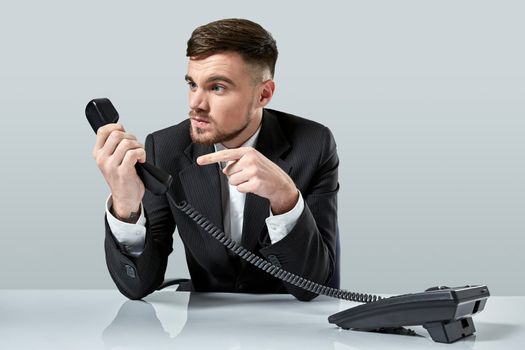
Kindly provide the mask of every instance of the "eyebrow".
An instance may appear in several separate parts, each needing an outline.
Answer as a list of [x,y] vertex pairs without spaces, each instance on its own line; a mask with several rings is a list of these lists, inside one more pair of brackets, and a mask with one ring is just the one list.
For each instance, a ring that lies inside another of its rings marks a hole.
[[[225,82],[233,86],[237,85],[229,78],[225,76],[221,75],[212,75],[206,79],[206,83],[208,83],[220,81]],[[189,82],[194,82],[194,81],[192,77],[186,74],[185,76],[185,80]]]

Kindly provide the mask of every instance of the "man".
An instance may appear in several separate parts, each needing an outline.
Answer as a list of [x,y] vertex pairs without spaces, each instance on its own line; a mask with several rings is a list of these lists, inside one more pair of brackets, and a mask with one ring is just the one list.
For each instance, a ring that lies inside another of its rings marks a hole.
[[189,87],[189,119],[179,124],[148,135],[144,147],[119,124],[109,124],[99,129],[93,155],[111,190],[106,206],[106,261],[111,276],[122,293],[132,299],[139,299],[154,291],[163,281],[168,257],[172,250],[172,235],[177,225],[184,246],[191,282],[179,286],[180,290],[223,292],[290,293],[300,300],[310,300],[316,295],[282,282],[236,257],[182,212],[170,205],[165,195],[156,196],[146,191],[134,168],[136,162],[148,162],[171,173],[174,179],[169,194],[178,202],[185,200],[247,249],[288,271],[322,284],[328,283],[334,272],[337,218],[338,160],[334,138],[327,128],[315,122],[266,108],[275,91],[274,72],[278,51],[273,37],[258,24],[243,19],[225,19],[196,28],[187,45],[188,69],[185,79]]

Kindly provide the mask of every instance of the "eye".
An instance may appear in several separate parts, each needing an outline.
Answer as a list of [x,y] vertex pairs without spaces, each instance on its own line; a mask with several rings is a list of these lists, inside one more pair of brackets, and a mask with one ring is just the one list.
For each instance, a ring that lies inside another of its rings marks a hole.
[[190,90],[194,90],[196,88],[196,84],[195,83],[191,81],[187,81],[188,87],[189,85]]
[[211,88],[212,91],[217,92],[224,92],[225,88],[224,86],[220,85],[213,85]]

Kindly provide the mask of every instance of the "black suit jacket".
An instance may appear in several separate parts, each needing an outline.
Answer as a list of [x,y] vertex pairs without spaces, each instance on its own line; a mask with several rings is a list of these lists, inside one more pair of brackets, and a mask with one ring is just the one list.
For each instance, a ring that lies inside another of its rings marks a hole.
[[[285,270],[323,284],[329,281],[335,269],[336,230],[337,222],[338,158],[334,139],[329,129],[316,122],[274,110],[264,109],[261,130],[255,148],[290,175],[305,200],[305,208],[291,232],[279,242],[271,245],[265,221],[269,214],[269,201],[252,193],[246,195],[241,245],[258,255],[278,263]],[[147,221],[145,247],[139,258],[128,255],[115,239],[106,220],[106,237],[105,241],[106,261],[110,274],[120,291],[130,299],[139,299],[153,292],[163,282],[168,256],[172,252],[173,235],[176,225],[184,246],[191,282],[182,289],[197,291],[271,293],[290,293],[301,300],[311,300],[315,295],[283,282],[236,257],[183,213],[169,203],[165,195],[157,197],[146,190],[143,203]],[[222,229],[223,223],[220,178],[221,174],[217,164],[200,166],[195,162],[198,156],[214,152],[214,147],[192,143],[189,133],[190,124],[188,119],[180,124],[147,135],[145,146],[148,161],[172,174],[174,180],[169,192],[177,203],[184,200]]]

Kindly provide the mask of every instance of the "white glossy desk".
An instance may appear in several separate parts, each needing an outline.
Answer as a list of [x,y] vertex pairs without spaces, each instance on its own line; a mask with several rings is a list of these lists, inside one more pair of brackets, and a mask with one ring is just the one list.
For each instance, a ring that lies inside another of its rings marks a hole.
[[358,304],[319,296],[312,302],[300,302],[288,295],[209,294],[166,291],[158,292],[146,298],[146,302],[138,301],[128,301],[115,290],[0,290],[0,349],[215,349],[302,349],[423,349],[430,348],[453,349],[523,349],[525,345],[525,297],[490,297],[484,311],[474,317],[476,335],[452,344],[434,343],[422,327],[410,327],[422,336],[402,336],[340,330],[327,322],[328,315]]

